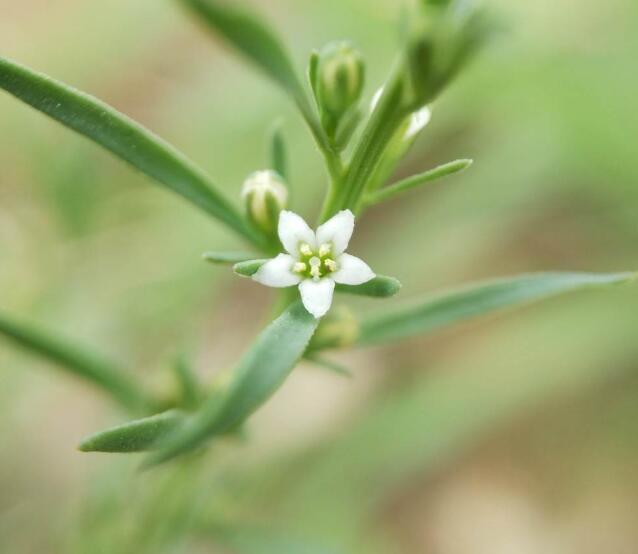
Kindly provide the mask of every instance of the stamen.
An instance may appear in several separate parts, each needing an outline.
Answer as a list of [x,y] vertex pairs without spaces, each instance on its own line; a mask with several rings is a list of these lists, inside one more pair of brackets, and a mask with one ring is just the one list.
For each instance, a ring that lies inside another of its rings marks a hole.
[[302,273],[306,271],[307,267],[305,263],[303,262],[296,262],[293,266],[293,272],[300,273]]
[[299,249],[301,254],[305,256],[308,256],[312,255],[312,251],[309,244],[307,243],[301,243]]
[[332,272],[336,271],[337,267],[337,265],[335,261],[329,258],[328,258],[324,260],[324,263],[327,268],[330,272]]
[[323,257],[327,255],[331,252],[331,244],[327,243],[321,244],[321,245],[319,249],[319,257]]

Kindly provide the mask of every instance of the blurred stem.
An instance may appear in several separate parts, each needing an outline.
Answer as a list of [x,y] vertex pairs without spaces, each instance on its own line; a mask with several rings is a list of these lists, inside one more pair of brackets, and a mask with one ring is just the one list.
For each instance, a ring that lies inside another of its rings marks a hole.
[[325,204],[321,217],[321,221],[325,221],[341,209],[350,209],[356,213],[361,209],[361,200],[367,185],[385,150],[396,130],[408,113],[402,106],[401,98],[403,87],[402,81],[399,77],[399,73],[395,71],[385,88],[384,92],[370,118],[353,155],[352,160],[342,179],[333,188]]
[[318,119],[312,109],[307,99],[306,95],[300,92],[296,97],[296,103],[314,138],[317,146],[321,153],[324,159],[328,173],[332,183],[338,179],[343,170],[341,157],[332,147]]

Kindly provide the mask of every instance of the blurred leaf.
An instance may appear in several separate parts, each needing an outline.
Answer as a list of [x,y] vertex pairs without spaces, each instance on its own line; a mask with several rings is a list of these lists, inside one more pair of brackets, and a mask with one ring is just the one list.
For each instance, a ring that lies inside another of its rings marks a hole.
[[229,374],[228,379],[223,385],[225,390],[223,394],[215,394],[209,397],[200,410],[181,428],[173,436],[169,437],[166,444],[158,454],[149,458],[148,465],[160,463],[193,449],[209,438],[239,426],[279,388],[302,356],[317,326],[319,321],[309,314],[300,302],[295,302],[280,316],[265,329],[246,353],[235,370]]
[[255,253],[232,251],[229,252],[205,252],[202,256],[204,260],[214,264],[235,264],[255,259]]
[[213,0],[179,0],[187,7],[195,13],[207,26],[224,37],[231,45],[279,84],[294,97],[303,96],[303,91],[289,56],[279,38],[262,20],[246,10],[238,7],[236,2]]
[[205,173],[170,145],[131,119],[97,99],[7,59],[0,57],[0,87],[16,97],[71,129],[99,144],[134,167],[188,200],[254,243],[259,244],[261,240],[239,213],[219,192]]
[[73,374],[93,383],[109,393],[117,401],[124,407],[135,412],[139,412],[150,406],[151,402],[139,384],[131,377],[116,367],[110,362],[93,353],[80,348],[46,331],[14,321],[4,316],[0,316],[0,334],[29,350],[47,359]]
[[359,344],[374,344],[397,340],[424,333],[429,333],[464,320],[507,308],[512,307],[560,294],[577,290],[600,287],[629,282],[636,279],[636,273],[593,274],[583,273],[556,272],[525,275],[475,284],[453,291],[429,297],[424,301],[412,300],[409,305],[392,313],[385,313],[362,322]]
[[273,128],[271,135],[270,146],[270,156],[272,169],[275,171],[289,183],[287,152],[281,124],[281,123],[277,122]]
[[94,434],[83,440],[79,446],[79,451],[86,452],[130,453],[151,450],[157,445],[159,441],[167,436],[186,420],[186,414],[177,410],[171,410],[166,412],[149,417],[129,422]]
[[179,385],[181,394],[180,399],[182,406],[187,409],[193,409],[198,406],[202,398],[200,387],[197,377],[194,372],[189,361],[185,355],[180,355],[173,365],[174,372]]
[[462,171],[466,169],[472,165],[473,161],[468,159],[462,159],[444,164],[426,172],[409,177],[373,193],[365,199],[365,204],[370,205],[379,203],[395,197],[397,195],[422,185]]
[[259,18],[245,9],[237,7],[235,2],[215,0],[178,0],[197,15],[207,26],[220,35],[239,52],[252,62],[275,81],[294,99],[299,109],[312,131],[313,135],[324,154],[329,156],[330,147],[301,83],[297,76],[292,61],[278,36]]

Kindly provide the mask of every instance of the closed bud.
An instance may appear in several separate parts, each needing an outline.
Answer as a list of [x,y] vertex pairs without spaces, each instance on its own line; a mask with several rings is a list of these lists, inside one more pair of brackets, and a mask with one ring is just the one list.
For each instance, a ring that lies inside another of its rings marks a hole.
[[426,0],[409,21],[406,33],[405,71],[404,76],[404,104],[407,109],[414,111],[434,100],[484,44],[492,32],[492,22],[483,10],[477,7],[471,1],[449,0]]
[[308,348],[310,352],[328,348],[342,348],[350,346],[354,344],[359,336],[360,332],[360,326],[358,321],[353,314],[347,307],[339,306],[331,311],[323,318],[312,339]]
[[248,177],[244,183],[242,190],[242,197],[244,201],[248,218],[259,228],[268,234],[274,234],[276,231],[280,212],[287,207],[288,191],[283,179],[280,175],[271,170],[256,171]]
[[320,108],[336,118],[341,117],[354,105],[358,102],[362,92],[365,72],[363,60],[360,53],[347,42],[335,42],[328,45],[321,51],[316,76],[316,90],[317,98]]

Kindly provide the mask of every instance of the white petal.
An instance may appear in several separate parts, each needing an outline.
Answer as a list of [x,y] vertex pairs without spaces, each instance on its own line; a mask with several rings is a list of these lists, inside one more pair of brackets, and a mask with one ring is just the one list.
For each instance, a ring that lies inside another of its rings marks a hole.
[[357,257],[347,254],[342,254],[337,260],[338,270],[330,275],[338,283],[348,285],[358,285],[367,282],[375,277],[374,273],[368,265],[364,261]]
[[293,212],[284,210],[280,214],[278,228],[279,237],[285,250],[295,257],[299,257],[299,244],[303,242],[307,243],[313,248],[315,248],[315,234],[301,217]]
[[279,254],[278,256],[266,262],[252,277],[255,281],[267,286],[280,288],[292,286],[301,282],[302,278],[301,276],[292,272],[292,268],[295,261],[293,257],[287,254]]
[[335,286],[335,282],[330,278],[326,277],[318,281],[307,279],[301,282],[299,286],[302,301],[307,311],[312,314],[315,318],[319,318],[326,314],[331,305]]
[[407,140],[414,137],[430,122],[432,113],[430,108],[424,107],[419,110],[413,113],[410,118],[410,122],[404,138]]
[[317,230],[317,241],[319,246],[326,243],[332,243],[333,246],[332,255],[337,256],[344,252],[348,245],[354,229],[354,214],[349,210],[342,210],[323,224]]

